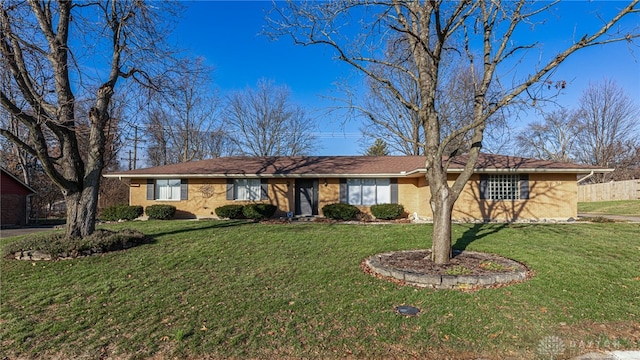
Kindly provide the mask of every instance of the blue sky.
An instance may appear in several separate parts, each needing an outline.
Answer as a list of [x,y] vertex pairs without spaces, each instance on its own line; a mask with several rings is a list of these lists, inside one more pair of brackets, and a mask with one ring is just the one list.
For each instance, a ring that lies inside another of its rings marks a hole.
[[[346,122],[336,115],[326,114],[323,110],[333,104],[326,98],[338,95],[335,84],[347,78],[356,79],[360,76],[346,65],[333,59],[332,49],[318,46],[296,46],[288,37],[273,41],[260,34],[264,24],[265,13],[271,6],[271,1],[197,1],[182,3],[186,8],[174,35],[180,46],[187,49],[190,56],[204,57],[207,64],[215,68],[213,75],[214,84],[222,93],[254,86],[260,78],[270,79],[279,85],[287,85],[291,91],[291,100],[305,108],[309,114],[316,117],[320,127],[318,135],[321,145],[315,155],[356,155],[363,153],[358,122]],[[575,54],[559,67],[554,77],[570,82],[558,101],[562,106],[572,106],[590,82],[598,82],[606,78],[615,80],[630,96],[640,101],[640,48],[621,43],[585,49]],[[545,54],[550,54],[571,43],[574,32],[578,38],[591,28],[598,25],[595,12],[607,14],[615,10],[622,3],[615,1],[588,2],[584,1],[571,1],[563,5],[559,10],[549,17],[546,23],[522,34],[523,40],[535,39],[541,43]],[[524,126],[526,122],[537,118],[536,112],[530,112],[511,124],[514,130]],[[626,24],[640,26],[640,17],[627,19]],[[525,73],[526,69],[517,68],[518,73]],[[536,52],[532,61],[538,60]]]

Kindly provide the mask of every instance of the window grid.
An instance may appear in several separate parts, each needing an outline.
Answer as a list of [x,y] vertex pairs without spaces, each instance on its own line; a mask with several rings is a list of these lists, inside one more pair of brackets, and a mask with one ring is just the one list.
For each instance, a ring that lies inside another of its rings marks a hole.
[[260,179],[235,179],[234,190],[235,194],[234,195],[234,200],[246,200],[253,201],[260,200],[261,194],[261,184]]
[[176,200],[180,200],[181,186],[181,179],[157,179],[156,182],[156,192],[155,196],[156,200],[164,200],[169,201]]
[[363,205],[367,206],[384,203],[390,203],[390,179],[347,179],[348,189],[348,203],[352,205]]
[[487,187],[487,199],[494,200],[519,200],[520,198],[519,175],[511,175],[489,175]]

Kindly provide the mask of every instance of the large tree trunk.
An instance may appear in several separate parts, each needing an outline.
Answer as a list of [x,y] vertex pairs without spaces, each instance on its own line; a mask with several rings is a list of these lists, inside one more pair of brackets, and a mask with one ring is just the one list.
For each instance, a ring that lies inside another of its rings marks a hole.
[[451,235],[452,210],[454,201],[452,199],[453,195],[446,182],[446,170],[444,176],[428,176],[430,186],[431,198],[430,203],[433,215],[432,249],[431,260],[437,264],[445,264],[449,263],[452,254],[451,245],[452,244]]
[[67,209],[66,228],[66,237],[84,237],[93,233],[95,229],[95,222],[97,209],[98,193],[98,184],[89,187],[85,187],[82,191],[70,193],[65,196],[65,200]]

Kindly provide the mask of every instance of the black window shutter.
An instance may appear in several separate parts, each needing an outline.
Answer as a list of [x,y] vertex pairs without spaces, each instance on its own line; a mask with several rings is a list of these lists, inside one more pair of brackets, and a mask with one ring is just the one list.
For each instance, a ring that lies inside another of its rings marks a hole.
[[318,215],[318,207],[319,187],[319,179],[314,179],[313,182],[313,189],[312,210],[312,215]]
[[395,178],[391,178],[390,181],[390,200],[392,204],[397,204],[398,202],[398,186],[397,179]]
[[529,175],[527,174],[521,174],[520,177],[520,183],[519,181],[520,189],[520,199],[529,199]]
[[226,199],[229,200],[234,200],[234,179],[227,179],[226,188]]
[[268,180],[266,179],[261,179],[261,200],[267,200],[268,198]]
[[485,174],[480,174],[480,190],[479,188],[480,195],[480,199],[487,199],[487,192],[489,176]]
[[339,183],[339,188],[340,192],[339,197],[339,202],[342,203],[348,203],[348,193],[347,180],[344,178],[340,178]]
[[155,183],[154,179],[147,179],[147,197],[146,195],[147,200],[154,200],[155,198]]
[[188,200],[188,179],[181,179],[180,198],[180,200]]

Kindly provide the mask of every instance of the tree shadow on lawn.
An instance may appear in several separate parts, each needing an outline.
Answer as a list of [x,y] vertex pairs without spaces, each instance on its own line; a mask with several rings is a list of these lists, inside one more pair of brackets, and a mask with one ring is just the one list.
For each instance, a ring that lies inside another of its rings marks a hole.
[[452,248],[455,250],[453,254],[454,257],[466,250],[469,245],[474,242],[487,236],[495,234],[507,227],[510,224],[506,223],[498,224],[493,224],[480,223],[472,225],[472,227],[465,231],[459,239],[458,238]]
[[182,224],[191,224],[195,223],[199,225],[202,223],[207,225],[201,226],[181,226],[178,228],[162,232],[154,233],[146,233],[145,235],[153,238],[168,235],[182,234],[194,231],[198,231],[230,227],[240,226],[254,223],[254,221],[248,220],[231,220],[219,221],[201,220],[196,222],[185,222]]

